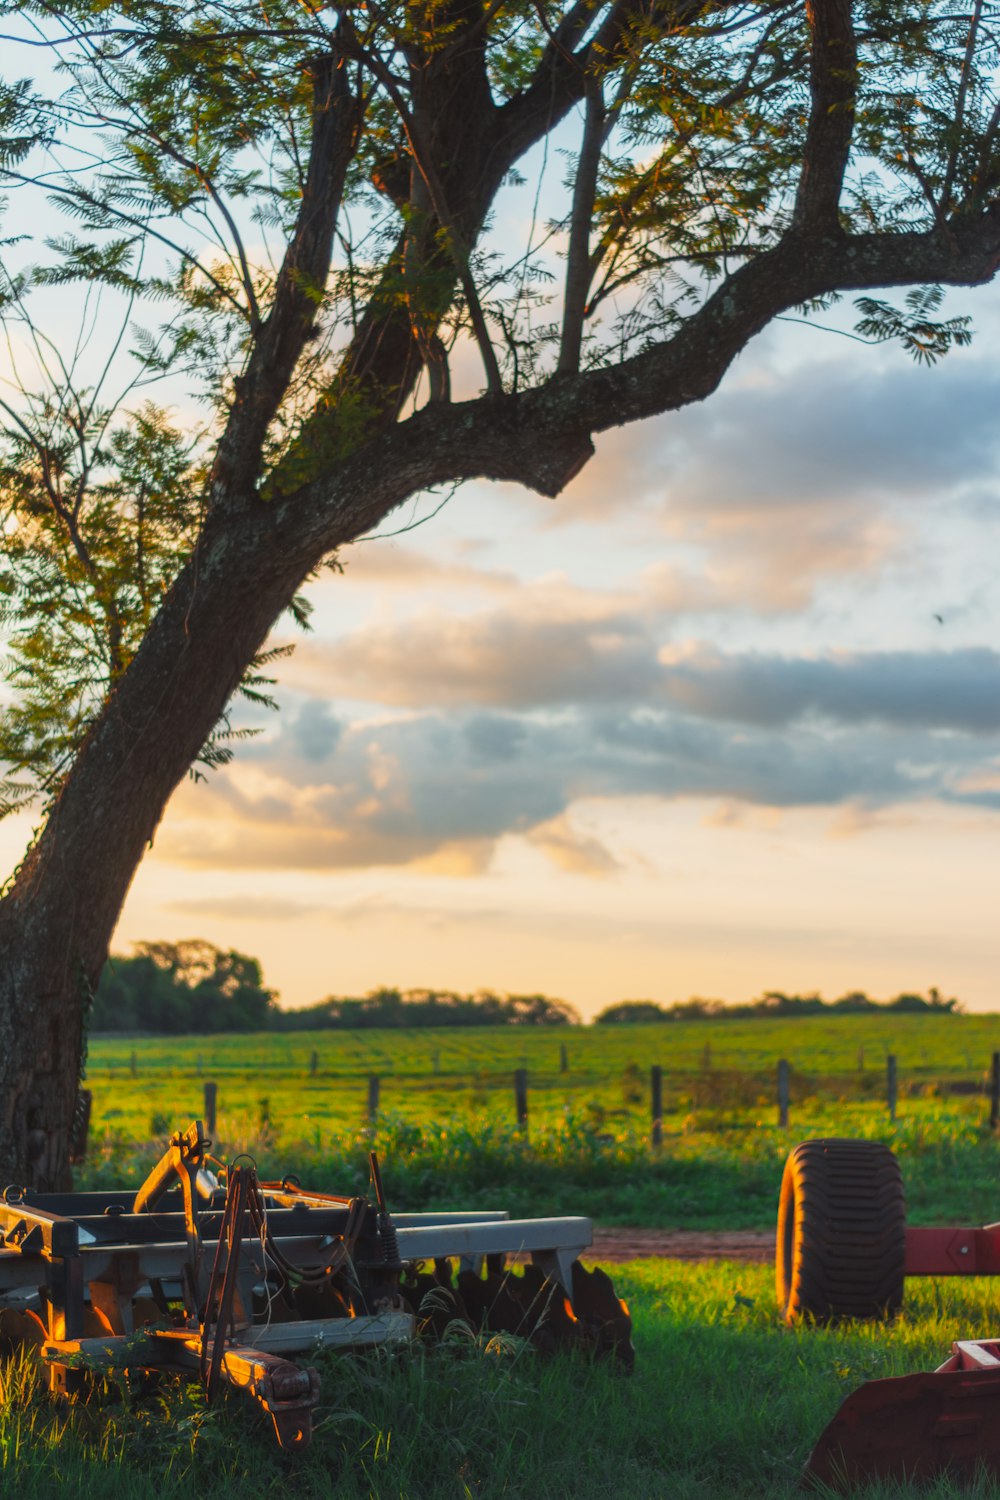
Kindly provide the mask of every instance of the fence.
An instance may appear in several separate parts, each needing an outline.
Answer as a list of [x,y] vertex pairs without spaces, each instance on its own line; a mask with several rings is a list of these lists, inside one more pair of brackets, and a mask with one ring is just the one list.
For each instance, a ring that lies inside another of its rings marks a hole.
[[[662,1145],[664,1112],[663,1067],[655,1063],[649,1070],[650,1143],[657,1148]],[[792,1066],[787,1058],[777,1061],[774,1076],[774,1097],[778,1127],[788,1128],[790,1122]],[[514,1114],[519,1131],[527,1132],[529,1124],[529,1076],[526,1067],[518,1067],[513,1074]],[[894,1124],[898,1118],[899,1074],[896,1055],[887,1054],[885,1073],[885,1103],[889,1121]],[[1000,1051],[992,1053],[989,1071],[989,1125],[994,1131],[1000,1127]],[[219,1100],[218,1083],[206,1080],[203,1091],[204,1121],[210,1135],[216,1131]],[[366,1116],[372,1126],[378,1121],[381,1099],[381,1076],[371,1073],[367,1079]],[[566,1048],[562,1045],[560,1059],[560,1073],[567,1071]],[[318,1056],[313,1052],[310,1062],[310,1074],[316,1076]],[[89,1114],[89,1094],[86,1107]]]
[[[697,1071],[677,1067],[670,1076],[660,1064],[652,1064],[647,1073],[635,1062],[629,1063],[621,1080],[632,1120],[648,1103],[649,1141],[654,1149],[662,1148],[669,1088],[674,1110],[687,1099],[691,1110],[720,1119],[753,1111],[759,1120],[771,1101],[774,1123],[784,1131],[795,1123],[796,1106],[834,1092],[842,1104],[854,1093],[868,1101],[882,1100],[890,1123],[907,1114],[907,1099],[929,1087],[917,1077],[904,1077],[894,1053],[885,1053],[885,1071],[865,1067],[864,1047],[859,1047],[857,1073],[829,1076],[797,1070],[787,1058],[781,1058],[767,1070],[724,1068],[707,1043]],[[549,1070],[536,1064],[529,1075],[527,1058],[511,1073],[495,1073],[489,1080],[489,1095],[513,1093],[513,1118],[521,1135],[528,1136],[532,1091],[551,1112],[553,1098],[566,1105],[575,1092],[586,1108],[585,1091],[598,1081],[583,1069],[583,1059],[571,1059],[567,1044],[560,1042]],[[1000,1134],[1000,1052],[994,1052],[978,1083],[968,1079],[944,1082],[937,1072],[935,1081],[943,1092],[986,1095],[988,1102],[988,1126]],[[406,1094],[412,1086],[389,1074],[370,1073],[357,1080],[358,1092],[368,1080],[363,1100],[364,1117],[373,1129],[381,1115],[384,1082]],[[203,1079],[201,1055],[196,1069],[204,1090],[204,1125],[213,1138],[223,1109],[222,1088],[239,1088],[231,1080]],[[79,1097],[72,1142],[72,1160],[83,1160],[90,1125],[91,1089],[84,1089]],[[318,1079],[322,1060],[314,1048],[304,1064],[311,1079]],[[132,1078],[146,1073],[135,1051],[126,1056],[126,1070]],[[270,1121],[270,1100],[258,1100],[258,1122]],[[433,1077],[441,1076],[441,1054],[432,1052]],[[337,1084],[337,1094],[355,1086],[347,1079]],[[247,1110],[245,1091],[238,1098],[237,1109]]]

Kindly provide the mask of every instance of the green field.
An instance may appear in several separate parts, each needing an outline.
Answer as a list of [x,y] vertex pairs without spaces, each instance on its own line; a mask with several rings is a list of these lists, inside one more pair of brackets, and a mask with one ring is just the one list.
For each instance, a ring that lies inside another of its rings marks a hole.
[[[955,1338],[995,1333],[995,1296],[989,1282],[913,1283],[906,1312],[891,1329],[856,1324],[834,1331],[789,1331],[777,1322],[769,1273],[762,1267],[661,1262],[621,1267],[615,1278],[634,1313],[637,1365],[631,1380],[603,1366],[565,1357],[547,1360],[510,1341],[489,1351],[458,1334],[448,1345],[380,1359],[339,1356],[326,1360],[317,1435],[309,1454],[289,1462],[276,1451],[261,1419],[234,1398],[207,1412],[197,1391],[166,1384],[143,1402],[115,1395],[107,1402],[60,1413],[15,1379],[10,1401],[0,1407],[0,1491],[29,1500],[223,1500],[286,1496],[367,1500],[718,1500],[794,1500],[799,1473],[813,1442],[846,1394],[866,1379],[935,1367]],[[883,1485],[871,1496],[995,1498],[998,1488],[984,1482],[969,1491],[943,1483],[926,1490]]]
[[[91,1151],[78,1176],[83,1185],[134,1182],[155,1159],[168,1121],[182,1124],[200,1111],[205,1080],[218,1083],[220,1150],[252,1150],[266,1174],[291,1169],[319,1187],[364,1191],[367,1148],[378,1145],[391,1201],[397,1208],[503,1206],[515,1213],[583,1212],[609,1221],[701,1227],[771,1227],[783,1157],[795,1140],[813,1134],[860,1134],[892,1143],[902,1161],[912,1221],[987,1222],[999,1218],[1000,1147],[986,1123],[988,1101],[979,1090],[1000,1037],[1000,1017],[848,1017],[830,1020],[549,1031],[382,1032],[182,1039],[95,1039],[86,1080],[95,1093]],[[260,1419],[233,1398],[208,1411],[197,1389],[164,1383],[152,1396],[112,1390],[104,1403],[57,1412],[39,1395],[27,1366],[5,1372],[8,1397],[0,1406],[0,1491],[31,1500],[215,1500],[286,1495],[354,1500],[703,1500],[792,1500],[809,1448],[846,1394],[866,1379],[936,1367],[955,1338],[996,1334],[996,1290],[988,1279],[908,1282],[904,1313],[891,1328],[855,1324],[832,1330],[787,1330],[778,1321],[770,1268],[735,1264],[689,1265],[660,1260],[615,1269],[616,1285],[632,1306],[638,1359],[633,1379],[579,1359],[544,1359],[512,1340],[488,1347],[459,1329],[445,1346],[327,1360],[315,1447],[293,1467],[276,1451]],[[649,1145],[648,1069],[654,1061],[665,1069],[664,1145]],[[984,1479],[970,1490],[876,1486],[870,1497],[998,1497],[1000,1488]],[[791,1123],[786,1131],[775,1124],[774,1065],[782,1055],[792,1063]],[[512,1073],[528,1069],[531,1113],[524,1134],[513,1119]],[[885,1057],[899,1058],[899,1119],[890,1124],[884,1100]],[[367,1079],[374,1072],[382,1080],[381,1111],[373,1125],[366,1120]]]
[[[164,1039],[96,1038],[91,1043],[87,1079],[95,1097],[90,1153],[79,1180],[91,1185],[135,1182],[154,1160],[166,1131],[201,1113],[205,1080],[218,1083],[220,1150],[252,1152],[268,1174],[295,1171],[318,1187],[347,1192],[365,1188],[367,1148],[379,1146],[392,1199],[398,1208],[503,1206],[516,1213],[583,1212],[608,1222],[705,1227],[767,1227],[772,1223],[782,1161],[795,1140],[818,1134],[861,1135],[891,1143],[902,1159],[912,1221],[992,1222],[998,1215],[1000,1153],[986,1122],[988,1102],[982,1093],[992,1052],[1000,1047],[1000,1016],[875,1016],[591,1028],[341,1032]],[[664,1069],[663,1147],[649,1147],[649,1067],[655,1062]],[[774,1065],[781,1056],[792,1064],[789,1129],[776,1126]],[[512,1078],[517,1067],[528,1070],[530,1112],[527,1133],[516,1130]],[[890,1124],[885,1102],[885,1059],[891,1051],[898,1059],[899,1118]],[[369,1075],[381,1079],[380,1113],[373,1129],[366,1118]]]

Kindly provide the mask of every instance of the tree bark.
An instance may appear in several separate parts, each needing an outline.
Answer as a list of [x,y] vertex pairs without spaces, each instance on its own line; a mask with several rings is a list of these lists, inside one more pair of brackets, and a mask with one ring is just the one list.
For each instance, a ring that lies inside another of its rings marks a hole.
[[277,534],[276,517],[260,505],[252,523],[209,525],[197,552],[178,577],[143,644],[81,750],[38,839],[27,854],[0,909],[0,1181],[53,1189],[68,1185],[68,1140],[82,1053],[88,998],[98,981],[129,886],[172,793],[201,749],[247,666],[316,559]]

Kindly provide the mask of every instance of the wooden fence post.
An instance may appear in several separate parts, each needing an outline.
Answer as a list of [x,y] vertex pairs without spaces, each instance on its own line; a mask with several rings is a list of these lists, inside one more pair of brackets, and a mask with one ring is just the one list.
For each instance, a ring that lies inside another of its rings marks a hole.
[[368,1080],[368,1091],[367,1108],[368,1118],[371,1123],[375,1122],[379,1113],[380,1091],[380,1075],[371,1074]]
[[1000,1123],[1000,1052],[994,1051],[992,1055],[991,1082],[990,1127],[995,1131]]
[[560,1043],[560,1073],[563,1074],[567,1073],[569,1069],[567,1048],[565,1043]]
[[651,1068],[651,1142],[654,1148],[659,1148],[662,1144],[663,1101],[662,1096],[662,1067],[654,1064]]
[[890,1122],[895,1123],[897,1114],[897,1060],[895,1054],[887,1054],[887,1102]]
[[319,1063],[318,1051],[313,1050],[311,1054],[310,1063],[310,1076],[314,1077],[317,1076]]
[[216,1131],[217,1109],[217,1084],[213,1081],[205,1081],[204,1086],[204,1119],[205,1127],[210,1136],[214,1137]]
[[514,1079],[515,1101],[516,1107],[518,1130],[527,1130],[528,1119],[527,1071],[523,1067],[515,1070]]
[[784,1128],[788,1126],[790,1070],[788,1060],[780,1059],[777,1066],[777,1093],[778,1121],[779,1127]]
[[857,1062],[857,1069],[859,1073],[863,1073],[865,1069],[865,1059],[864,1046],[862,1045],[858,1047]]

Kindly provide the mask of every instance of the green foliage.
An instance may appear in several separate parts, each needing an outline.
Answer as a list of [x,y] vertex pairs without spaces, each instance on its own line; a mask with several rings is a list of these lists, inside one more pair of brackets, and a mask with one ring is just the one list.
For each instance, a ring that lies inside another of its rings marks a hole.
[[606,1007],[595,1016],[593,1024],[645,1024],[667,1019],[668,1013],[665,1007],[655,1001],[623,1001]]
[[139,943],[135,957],[112,957],[103,972],[90,1023],[96,1032],[142,1032],[180,1036],[190,1031],[217,1033],[269,1030],[287,1032],[505,1026],[527,1028],[580,1025],[580,1016],[567,1002],[542,995],[498,995],[485,991],[469,996],[438,990],[377,988],[361,998],[331,997],[312,1006],[288,1010],[278,1009],[273,992],[262,987],[260,962],[235,952],[223,953],[207,942],[192,940],[178,944]]
[[813,1017],[833,1012],[843,1014],[863,1014],[879,1010],[915,1013],[961,1013],[962,1007],[957,998],[944,998],[935,987],[931,987],[926,997],[906,992],[884,1002],[875,1001],[862,992],[851,992],[833,1001],[825,1001],[818,994],[791,996],[775,991],[768,991],[755,1000],[744,1003],[729,1003],[697,997],[667,1006],[651,1001],[622,1001],[605,1008],[594,1018],[595,1024],[608,1025],[706,1021],[733,1022],[755,1017],[763,1019]]
[[858,333],[877,342],[896,341],[919,363],[933,364],[953,347],[963,347],[972,343],[971,319],[966,316],[937,321],[933,316],[943,301],[943,291],[939,286],[912,289],[905,298],[905,312],[901,312],[884,301],[868,297],[857,299],[856,306],[863,315],[855,327]]
[[13,775],[0,786],[0,815],[51,789],[58,781],[95,716],[135,654],[199,521],[201,474],[192,461],[191,445],[155,406],[147,403],[123,425],[113,425],[113,414],[83,400],[72,410],[46,400],[9,437],[7,454],[0,468],[0,503],[4,544],[0,559],[0,627],[8,637],[4,674],[16,695],[0,709],[0,760],[13,768]]
[[[205,476],[194,439],[181,433],[161,410],[147,401],[120,423],[85,392],[69,404],[47,398],[31,405],[10,432],[0,468],[0,628],[7,640],[2,672],[14,696],[0,706],[0,765],[10,768],[0,779],[0,817],[54,793],[94,720],[139,649],[152,618],[195,539],[203,515]],[[274,708],[267,668],[292,649],[286,646],[259,652],[240,681],[239,696],[254,705]],[[253,732],[232,726],[228,710],[203,746],[197,762],[209,768],[231,760],[233,742]],[[299,626],[308,626],[308,604],[296,597],[290,609]]]
[[276,1012],[276,995],[263,986],[259,961],[232,950],[225,952],[204,941],[191,940],[179,943],[142,943],[133,958],[111,958],[103,973],[93,1003],[90,1024],[95,1031],[149,1032],[166,1035],[257,1031],[267,1026]]
[[288,1032],[318,1029],[346,1030],[392,1028],[480,1027],[502,1025],[524,1027],[578,1025],[581,1017],[567,1002],[542,995],[497,995],[487,991],[466,997],[449,991],[379,988],[360,999],[331,997],[312,1006],[276,1012],[273,1019],[275,1029]]

